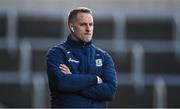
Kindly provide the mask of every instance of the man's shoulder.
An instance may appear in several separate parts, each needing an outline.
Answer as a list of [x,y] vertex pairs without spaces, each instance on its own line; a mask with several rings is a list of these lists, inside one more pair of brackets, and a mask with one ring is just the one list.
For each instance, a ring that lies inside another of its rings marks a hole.
[[107,52],[101,48],[98,47],[94,45],[91,45],[94,47],[92,48],[96,50],[96,52],[104,54],[108,53]]
[[65,43],[58,43],[54,45],[50,48],[49,47],[48,53],[53,52],[59,51],[63,48],[63,44]]
[[102,55],[106,57],[111,57],[109,53],[106,51],[94,45],[93,46],[96,51],[96,53],[104,54]]
[[49,50],[62,49],[60,48],[64,47],[64,42],[60,43],[58,43],[52,46]]

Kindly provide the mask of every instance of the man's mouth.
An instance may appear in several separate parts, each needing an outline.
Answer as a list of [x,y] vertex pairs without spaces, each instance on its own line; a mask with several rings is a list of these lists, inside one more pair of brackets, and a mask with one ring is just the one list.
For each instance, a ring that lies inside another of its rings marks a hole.
[[91,33],[85,33],[85,35],[91,35]]

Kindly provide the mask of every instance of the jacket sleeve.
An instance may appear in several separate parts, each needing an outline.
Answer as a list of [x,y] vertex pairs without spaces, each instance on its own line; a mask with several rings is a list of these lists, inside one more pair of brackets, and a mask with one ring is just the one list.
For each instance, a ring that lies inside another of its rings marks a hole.
[[116,71],[114,67],[114,65],[112,59],[109,54],[106,53],[105,58],[105,62],[103,64],[102,76],[101,77],[103,81],[103,83],[102,84],[98,84],[90,87],[83,90],[82,89],[82,94],[87,97],[98,100],[103,101],[111,101],[113,98],[115,94],[117,88],[117,84]]
[[48,52],[47,57],[47,71],[49,83],[51,90],[53,87],[53,89],[66,92],[76,92],[88,87],[92,86],[97,84],[97,79],[95,75],[88,75],[70,74],[66,74],[62,73],[59,67],[60,64],[64,64],[64,58],[65,55],[61,52],[56,49],[52,49]]

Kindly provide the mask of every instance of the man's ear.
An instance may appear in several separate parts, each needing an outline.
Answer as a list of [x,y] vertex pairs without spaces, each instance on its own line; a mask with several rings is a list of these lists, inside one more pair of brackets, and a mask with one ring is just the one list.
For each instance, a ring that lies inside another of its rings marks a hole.
[[71,31],[74,32],[74,27],[72,23],[70,23],[69,26]]
[[72,25],[71,29],[73,33],[74,31],[74,27]]

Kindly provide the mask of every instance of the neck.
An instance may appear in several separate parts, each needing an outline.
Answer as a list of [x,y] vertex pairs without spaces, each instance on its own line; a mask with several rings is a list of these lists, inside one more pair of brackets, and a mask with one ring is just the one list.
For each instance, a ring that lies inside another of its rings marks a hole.
[[76,39],[74,39],[74,35],[73,37],[71,33],[68,37],[67,44],[68,42],[71,46],[80,48],[89,47],[87,46],[91,45],[92,42],[91,41],[89,42],[80,41]]

